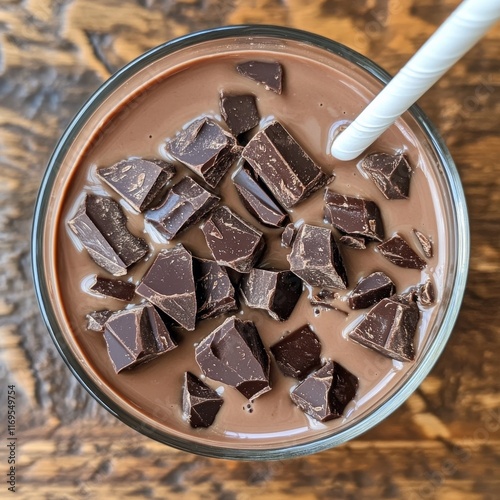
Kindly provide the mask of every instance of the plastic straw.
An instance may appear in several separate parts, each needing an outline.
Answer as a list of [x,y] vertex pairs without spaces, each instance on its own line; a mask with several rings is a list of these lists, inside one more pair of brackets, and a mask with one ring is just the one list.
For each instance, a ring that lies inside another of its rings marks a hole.
[[488,29],[500,19],[500,0],[464,0],[460,5],[432,36],[364,110],[334,141],[331,148],[331,154],[338,159],[347,161],[356,158],[388,128],[413,104],[453,65],[481,39]]

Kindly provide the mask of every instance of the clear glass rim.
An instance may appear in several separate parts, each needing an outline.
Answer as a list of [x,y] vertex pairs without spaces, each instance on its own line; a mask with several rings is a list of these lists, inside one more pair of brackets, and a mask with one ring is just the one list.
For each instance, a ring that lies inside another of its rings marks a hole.
[[337,432],[333,436],[320,437],[310,442],[283,446],[270,449],[245,449],[227,448],[199,443],[162,432],[147,424],[139,421],[109,398],[89,377],[68,345],[61,331],[49,297],[43,250],[45,224],[50,194],[69,145],[96,109],[105,98],[134,74],[153,62],[169,54],[198,43],[236,37],[264,37],[290,40],[307,43],[333,53],[362,68],[382,83],[387,84],[391,77],[387,72],[366,57],[343,45],[327,38],[304,31],[285,27],[261,25],[238,25],[210,29],[189,34],[169,41],[143,54],[112,75],[86,102],[68,126],[55,148],[43,177],[35,207],[31,243],[33,280],[37,299],[42,317],[58,351],[73,374],[88,392],[108,411],[129,426],[149,437],[175,448],[201,455],[218,458],[246,460],[279,460],[301,456],[325,450],[349,441],[370,429],[396,410],[414,391],[428,374],[444,349],[452,330],[459,312],[466,284],[470,250],[469,225],[465,197],[457,169],[449,152],[438,132],[420,108],[414,104],[409,110],[412,116],[428,137],[441,164],[454,202],[456,267],[452,294],[439,331],[420,362],[403,385],[385,402],[360,421],[348,428]]

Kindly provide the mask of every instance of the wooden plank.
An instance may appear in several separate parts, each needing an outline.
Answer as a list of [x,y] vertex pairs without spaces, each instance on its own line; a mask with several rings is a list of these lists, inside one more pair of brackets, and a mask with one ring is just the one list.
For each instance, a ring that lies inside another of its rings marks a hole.
[[[4,0],[0,6],[0,379],[3,385],[15,384],[18,391],[19,483],[20,498],[146,498],[231,499],[402,498],[477,499],[498,497],[500,456],[500,307],[500,142],[498,138],[500,119],[499,25],[419,102],[445,137],[463,180],[471,221],[472,255],[469,280],[462,310],[450,342],[431,374],[407,403],[382,424],[345,446],[306,458],[274,463],[238,463],[197,457],[163,446],[128,429],[95,403],[73,378],[55,350],[38,313],[30,277],[29,238],[33,205],[44,168],[60,134],[87,97],[116,69],[149,48],[181,34],[218,25],[254,22],[287,25],[325,35],[364,53],[394,74],[457,5],[460,0],[359,0],[348,2],[318,0],[101,0]],[[0,406],[6,409],[6,391],[0,391]]]

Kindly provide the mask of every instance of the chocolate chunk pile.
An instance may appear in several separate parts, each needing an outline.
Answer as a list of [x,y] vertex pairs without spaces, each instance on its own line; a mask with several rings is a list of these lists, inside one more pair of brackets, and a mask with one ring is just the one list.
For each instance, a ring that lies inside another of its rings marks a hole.
[[[302,307],[343,312],[348,316],[358,310],[367,310],[349,333],[348,339],[399,361],[413,361],[416,351],[414,339],[420,318],[420,308],[430,307],[437,299],[433,283],[428,279],[408,290],[398,290],[389,275],[375,268],[360,278],[355,259],[360,252],[371,253],[374,263],[386,261],[408,270],[424,271],[433,255],[432,239],[421,230],[412,229],[416,251],[404,231],[386,235],[384,215],[375,201],[331,189],[335,174],[323,170],[271,110],[266,110],[268,118],[261,121],[258,96],[224,89],[219,96],[220,116],[200,116],[185,124],[164,144],[164,159],[131,158],[98,169],[97,176],[103,182],[98,194],[86,193],[68,225],[88,254],[103,271],[122,280],[98,274],[85,290],[107,306],[87,313],[87,330],[102,333],[115,373],[133,369],[177,348],[177,341],[192,343],[199,374],[184,370],[184,385],[179,391],[184,419],[194,428],[212,426],[223,407],[222,391],[216,392],[210,381],[225,384],[251,402],[261,397],[273,397],[273,375],[295,379],[289,395],[296,407],[319,422],[341,417],[347,405],[357,396],[358,378],[330,356],[315,326],[304,319],[291,333],[285,323]],[[405,156],[377,152],[366,157],[359,166],[388,200],[405,200],[410,194],[411,168]],[[261,85],[278,96],[284,92],[282,64],[275,61],[249,61],[238,64],[234,70],[247,80],[247,85]],[[324,220],[301,218],[295,209],[312,197],[321,200]],[[271,342],[262,340],[258,323],[274,321],[276,333]],[[279,268],[269,266],[273,245],[283,251]],[[140,234],[142,229],[153,248]],[[235,194],[230,204],[230,190]]]

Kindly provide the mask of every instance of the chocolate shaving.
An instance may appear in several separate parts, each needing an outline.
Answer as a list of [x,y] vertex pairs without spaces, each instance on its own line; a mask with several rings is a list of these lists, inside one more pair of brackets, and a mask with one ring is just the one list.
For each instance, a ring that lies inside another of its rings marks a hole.
[[429,259],[432,258],[433,254],[433,249],[432,244],[430,239],[421,232],[416,229],[413,229],[413,232],[417,239],[421,247],[425,257]]
[[337,311],[345,315],[349,314],[338,306],[340,302],[336,302],[339,297],[339,294],[329,289],[320,289],[319,291],[315,292],[312,290],[309,291],[308,299],[310,303],[315,308],[315,314],[319,314],[319,310],[317,308],[329,310],[333,311]]
[[414,286],[409,288],[403,292],[393,297],[393,299],[404,304],[408,305],[417,301],[418,291],[419,293],[419,288]]
[[363,250],[366,249],[366,242],[364,238],[350,235],[344,235],[339,238],[339,242],[348,247],[359,250]]
[[321,307],[332,310],[338,310],[338,308],[332,303],[338,298],[338,294],[328,289],[321,289],[316,292],[310,289],[308,298],[310,303],[313,307]]
[[420,286],[417,293],[417,299],[422,306],[428,306],[432,305],[435,301],[435,290],[432,282],[429,278],[425,283]]
[[103,332],[106,321],[110,318],[113,312],[109,310],[101,310],[99,311],[95,311],[91,312],[86,315],[87,323],[87,329],[92,331],[99,332]]
[[296,229],[293,223],[289,223],[285,228],[281,236],[281,246],[289,248],[291,247],[295,238],[296,234]]

